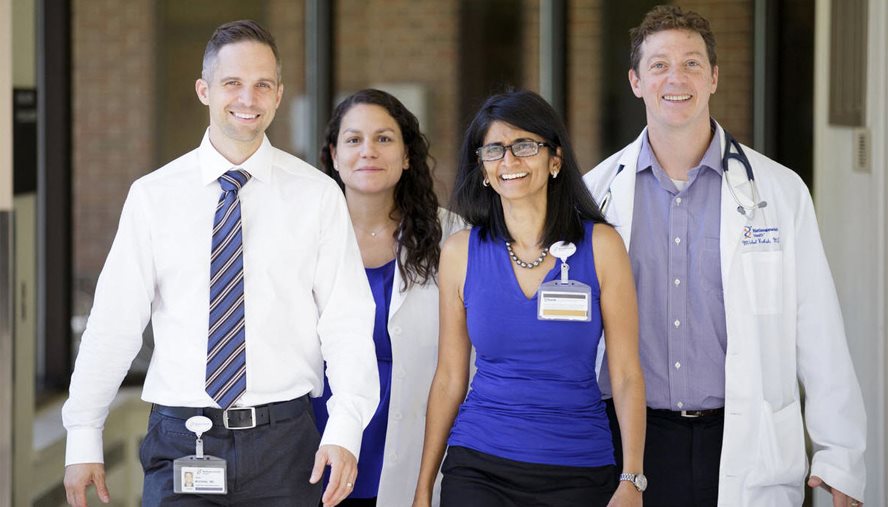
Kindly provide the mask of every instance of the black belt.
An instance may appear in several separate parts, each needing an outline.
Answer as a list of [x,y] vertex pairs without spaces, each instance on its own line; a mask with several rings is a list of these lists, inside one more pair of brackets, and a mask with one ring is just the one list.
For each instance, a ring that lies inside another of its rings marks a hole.
[[222,427],[234,430],[246,429],[295,418],[304,412],[310,406],[308,394],[296,399],[253,407],[232,407],[226,410],[208,407],[172,407],[156,404],[152,406],[152,411],[166,416],[184,420],[194,416],[206,416],[212,421],[214,428]]
[[692,419],[717,416],[724,416],[724,408],[697,410],[674,411],[666,409],[654,409],[647,406],[647,411],[649,415],[654,415],[667,418],[683,420],[684,419]]

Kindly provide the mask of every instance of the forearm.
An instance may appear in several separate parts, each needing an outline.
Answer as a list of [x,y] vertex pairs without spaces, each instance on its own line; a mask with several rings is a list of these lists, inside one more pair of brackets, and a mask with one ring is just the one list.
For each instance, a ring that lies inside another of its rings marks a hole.
[[640,372],[613,383],[613,396],[617,417],[619,422],[623,452],[623,472],[634,473],[639,473],[643,471],[643,454],[645,442],[646,418],[645,396],[643,379]]
[[435,481],[446,449],[447,439],[461,403],[464,400],[467,388],[467,381],[450,381],[436,374],[430,390],[425,429],[425,435],[419,477],[416,492],[416,498],[430,499],[433,491]]

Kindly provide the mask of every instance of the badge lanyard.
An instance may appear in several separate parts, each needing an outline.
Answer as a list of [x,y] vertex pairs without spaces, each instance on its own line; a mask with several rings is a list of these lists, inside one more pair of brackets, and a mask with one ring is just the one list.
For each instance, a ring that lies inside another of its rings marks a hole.
[[570,321],[582,321],[587,322],[591,320],[591,287],[581,282],[569,279],[569,266],[566,260],[576,252],[576,246],[572,243],[558,241],[549,248],[549,253],[561,260],[561,274],[560,279],[541,284],[538,294],[538,320]]
[[187,494],[227,494],[227,465],[224,459],[204,454],[202,435],[212,427],[212,421],[204,416],[195,416],[188,419],[185,424],[187,429],[197,435],[195,455],[182,457],[174,460],[174,493]]

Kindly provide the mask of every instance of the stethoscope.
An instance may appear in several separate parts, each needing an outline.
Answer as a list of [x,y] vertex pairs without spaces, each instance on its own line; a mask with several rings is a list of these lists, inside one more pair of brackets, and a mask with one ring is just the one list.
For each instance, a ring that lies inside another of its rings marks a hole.
[[[747,205],[743,204],[736,194],[734,189],[734,185],[729,180],[727,186],[732,197],[737,204],[737,211],[748,218],[752,219],[756,209],[767,207],[767,202],[763,200],[759,200],[759,196],[752,168],[748,158],[744,152],[741,146],[731,134],[725,130],[724,132],[725,142],[725,149],[722,161],[722,168],[726,178],[728,177],[729,169],[729,161],[734,160],[739,161],[745,169],[747,179],[750,184],[752,205]],[[731,151],[732,147],[736,149],[736,153]]]
[[[739,142],[728,132],[724,130],[725,142],[725,149],[722,160],[722,167],[725,177],[729,179],[727,186],[733,199],[737,204],[737,212],[753,220],[756,209],[767,207],[767,201],[759,200],[759,196],[753,170],[750,163]],[[730,160],[736,160],[744,167],[751,191],[751,205],[744,204],[737,195],[731,182],[729,176],[735,173],[729,173]],[[621,164],[617,169],[609,184],[608,189],[600,204],[601,211],[605,215],[612,200],[612,194],[611,187],[617,176],[621,173],[625,166]]]

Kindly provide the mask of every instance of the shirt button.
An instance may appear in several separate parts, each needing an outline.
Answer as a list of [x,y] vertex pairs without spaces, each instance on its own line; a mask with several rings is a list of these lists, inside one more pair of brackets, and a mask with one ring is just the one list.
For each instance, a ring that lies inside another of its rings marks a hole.
[[676,405],[678,408],[682,408],[683,406],[683,402],[679,401]]
[[682,198],[680,197],[676,197],[675,200],[676,205],[680,205],[682,201]]
[[681,363],[680,362],[676,362],[674,365],[676,369],[680,369],[681,365]]
[[391,329],[391,333],[396,335],[400,335],[402,331],[401,327],[399,326],[393,326]]
[[677,245],[681,243],[681,238],[679,237],[675,237],[674,240],[675,244],[677,244]]
[[393,419],[397,421],[401,420],[403,416],[402,415],[400,412],[395,412],[397,413],[392,414]]
[[681,327],[680,326],[681,324],[679,320],[675,320],[673,324],[675,328]]
[[673,283],[674,283],[675,286],[679,286],[681,283],[680,279],[676,278]]

